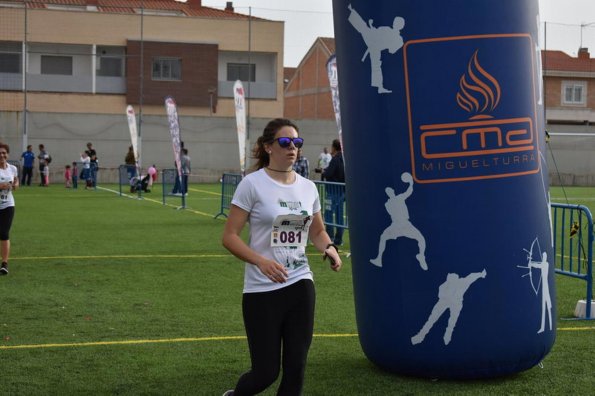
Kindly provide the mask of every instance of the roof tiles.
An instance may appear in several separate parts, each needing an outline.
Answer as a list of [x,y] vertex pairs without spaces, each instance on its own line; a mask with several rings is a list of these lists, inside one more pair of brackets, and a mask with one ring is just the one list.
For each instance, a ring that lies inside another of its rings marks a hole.
[[[143,8],[147,10],[178,11],[188,16],[213,18],[230,19],[248,20],[249,16],[231,11],[202,6],[199,7],[173,0],[27,0],[26,2],[29,8],[47,8],[47,5],[52,5],[75,6],[81,7],[88,6],[95,6],[99,12],[118,13],[132,13],[139,9]],[[253,20],[263,20],[262,18],[252,17]],[[13,2],[22,3],[25,0],[16,0]]]

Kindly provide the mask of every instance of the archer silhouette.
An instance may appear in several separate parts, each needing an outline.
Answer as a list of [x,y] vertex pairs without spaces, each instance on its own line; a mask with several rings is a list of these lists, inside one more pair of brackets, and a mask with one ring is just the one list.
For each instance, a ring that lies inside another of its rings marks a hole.
[[[547,260],[547,252],[543,252],[541,255],[541,261],[536,261],[532,260],[532,254],[533,246],[537,240],[537,238],[533,243],[530,251],[525,250],[527,253],[528,265],[524,266],[516,265],[520,268],[527,268],[528,272],[523,277],[528,275],[530,279],[531,285],[536,295],[538,294],[541,286],[542,294],[542,305],[541,326],[537,333],[539,334],[545,331],[545,318],[547,313],[550,331],[552,328],[552,313],[551,315],[552,304],[549,289],[548,277],[549,273],[549,264]],[[531,272],[533,268],[540,270],[540,280],[536,288],[533,283],[532,272]]]

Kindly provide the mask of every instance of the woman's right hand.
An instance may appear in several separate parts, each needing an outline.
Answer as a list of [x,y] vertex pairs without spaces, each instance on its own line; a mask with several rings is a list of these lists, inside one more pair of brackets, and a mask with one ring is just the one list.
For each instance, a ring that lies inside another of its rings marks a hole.
[[288,275],[287,271],[284,266],[278,263],[273,260],[266,259],[261,262],[257,264],[260,271],[269,279],[273,282],[278,283],[285,283],[287,279]]

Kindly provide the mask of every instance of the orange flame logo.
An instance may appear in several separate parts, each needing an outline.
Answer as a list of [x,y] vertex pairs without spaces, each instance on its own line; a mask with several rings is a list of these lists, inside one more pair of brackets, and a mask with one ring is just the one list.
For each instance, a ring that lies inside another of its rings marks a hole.
[[456,96],[457,104],[469,113],[477,113],[469,119],[484,119],[493,117],[487,114],[478,114],[489,111],[493,111],[497,106],[500,100],[501,92],[500,86],[497,80],[484,69],[481,66],[477,58],[477,49],[468,63],[467,73],[462,76],[459,81],[459,85],[460,89]]

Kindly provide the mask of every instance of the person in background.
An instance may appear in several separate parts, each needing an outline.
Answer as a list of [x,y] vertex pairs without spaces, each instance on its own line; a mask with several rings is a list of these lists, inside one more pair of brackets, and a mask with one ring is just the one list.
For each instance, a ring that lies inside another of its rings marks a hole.
[[307,178],[309,178],[309,164],[308,160],[303,154],[302,148],[298,148],[297,154],[297,158],[293,166],[293,170],[301,176]]
[[72,186],[72,170],[70,165],[66,165],[65,167],[64,174],[65,184],[65,188],[71,188]]
[[184,148],[182,151],[181,164],[183,176],[182,177],[182,193],[186,195],[188,194],[188,182],[189,176],[191,172],[191,160],[188,154],[188,149]]
[[86,144],[87,150],[84,151],[87,153],[87,154],[90,159],[93,155],[97,156],[96,150],[93,148],[93,144],[90,142],[89,142]]
[[[250,351],[251,369],[240,377],[234,389],[224,393],[228,396],[254,395],[265,390],[278,378],[282,361],[283,372],[277,395],[300,395],[302,391],[307,357],[313,334],[315,295],[313,276],[304,247],[309,239],[317,250],[330,258],[332,270],[339,271],[342,263],[337,250],[325,230],[320,211],[320,203],[317,189],[314,183],[298,175],[292,168],[297,156],[297,149],[303,145],[303,139],[298,136],[298,127],[288,119],[274,119],[268,123],[253,149],[253,155],[257,160],[255,171],[245,176],[239,184],[234,195],[222,239],[223,246],[245,263],[244,287],[242,305],[244,322]],[[283,219],[291,214],[297,228],[300,223],[299,242],[294,230],[283,228],[288,221]],[[274,237],[274,226],[278,226],[279,236],[294,231],[293,238]],[[248,244],[241,236],[242,231],[248,222],[249,226]]]
[[129,180],[136,176],[136,157],[134,153],[133,146],[129,146],[128,152],[127,153],[125,157],[125,163]]
[[92,187],[92,182],[90,179],[90,159],[87,153],[83,152],[84,153],[81,153],[80,163],[82,163],[82,167],[83,167],[81,175],[81,179],[86,181],[85,182],[85,189],[88,189],[91,185]]
[[[327,232],[331,237],[337,246],[341,246],[343,242],[343,228],[328,225],[330,222],[338,225],[343,225],[344,202],[345,198],[343,187],[338,185],[327,185],[325,189],[326,193],[325,202],[325,209],[324,214]],[[336,139],[332,141],[331,152],[332,158],[327,168],[323,171],[322,176],[323,180],[330,182],[345,183],[344,164],[340,140]]]
[[99,170],[98,160],[96,154],[94,154],[90,156],[90,178],[92,185],[90,185],[94,188],[96,188],[97,180],[98,168]]
[[17,167],[8,163],[9,153],[9,145],[0,142],[0,254],[1,258],[0,275],[8,275],[8,261],[10,253],[10,240],[9,235],[15,211],[15,202],[12,192],[19,187],[19,181]]
[[88,156],[90,158],[89,177],[90,178],[86,179],[91,181],[91,185],[94,189],[96,187],[98,168],[99,170],[97,153],[93,146],[92,142],[88,142],[86,146],[87,150],[84,151]]
[[72,162],[72,185],[73,189],[77,189],[78,187],[78,176],[79,178],[77,162]]
[[151,188],[153,184],[157,179],[157,170],[154,164],[148,168],[147,172],[150,176],[149,183],[149,187]]
[[22,170],[23,170],[22,174],[21,185],[26,186],[24,185],[30,186],[32,177],[35,158],[35,154],[33,152],[32,145],[28,145],[26,151],[22,153],[21,157],[22,161]]
[[49,167],[48,167],[50,159],[51,158],[45,149],[44,144],[39,144],[38,149],[39,147],[39,153],[37,156],[39,167],[40,178],[40,182],[39,186],[47,186],[46,167],[49,173]]
[[46,162],[44,166],[43,173],[44,186],[47,187],[49,186],[50,180],[49,178],[50,174],[49,166],[49,162],[46,158]]
[[317,168],[315,169],[316,173],[322,173],[328,166],[332,158],[331,154],[328,151],[327,147],[324,147],[318,158]]

